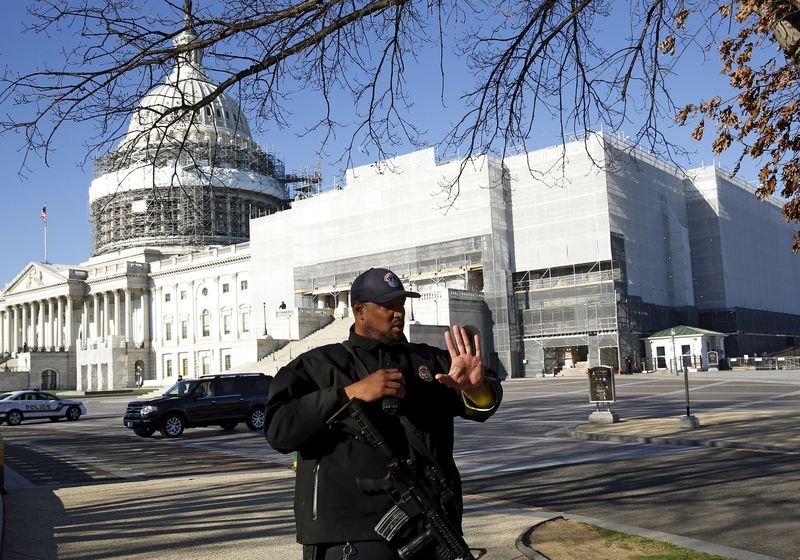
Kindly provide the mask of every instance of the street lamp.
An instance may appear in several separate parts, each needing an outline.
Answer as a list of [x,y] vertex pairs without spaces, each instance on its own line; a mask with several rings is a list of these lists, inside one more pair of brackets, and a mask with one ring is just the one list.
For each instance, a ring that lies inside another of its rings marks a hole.
[[[684,375],[686,410],[686,415],[679,418],[679,423],[681,427],[694,428],[698,428],[700,424],[699,420],[694,416],[691,415],[690,408],[690,403],[688,377],[688,365],[682,354],[682,367]],[[675,344],[674,342],[675,330],[671,329],[671,333],[673,349],[673,359],[675,360]],[[677,361],[675,361],[676,366],[676,375],[679,375],[677,368]]]
[[673,354],[673,367],[677,377],[679,373],[677,362],[675,346],[675,335],[676,333],[674,329],[671,329],[670,334],[671,334],[671,338]]
[[266,308],[266,302],[263,302],[263,311],[264,329],[263,336],[267,336],[267,329]]
[[[414,311],[413,304],[414,298],[409,298],[410,302],[410,321],[411,323],[415,323]],[[415,291],[415,286],[413,282],[410,282],[411,291]]]

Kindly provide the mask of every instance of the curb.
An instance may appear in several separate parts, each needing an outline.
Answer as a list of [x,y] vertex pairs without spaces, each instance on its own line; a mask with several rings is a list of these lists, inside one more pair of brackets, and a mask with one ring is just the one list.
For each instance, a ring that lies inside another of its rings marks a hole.
[[581,522],[619,532],[669,543],[683,548],[706,553],[712,555],[725,556],[735,560],[780,560],[779,558],[744,550],[711,543],[688,537],[680,536],[585,516],[554,512],[549,514],[541,513],[533,513],[532,516],[540,520],[517,539],[517,549],[529,558],[536,560],[551,560],[550,558],[538,552],[534,548],[533,536],[536,528],[552,520],[561,519],[569,521]]
[[515,548],[531,560],[551,560],[550,558],[540,553],[532,547],[533,543],[532,537],[535,530],[542,525],[550,521],[558,519],[564,519],[562,515],[556,514],[546,517],[539,515],[535,516],[541,519],[517,538],[515,542]]
[[576,439],[595,441],[607,441],[627,443],[635,443],[656,444],[693,447],[706,447],[736,449],[791,454],[800,454],[800,448],[748,442],[718,440],[714,439],[704,440],[695,439],[653,436],[644,436],[600,433],[596,432],[586,432],[575,429],[566,429],[561,431],[556,435],[562,435]]

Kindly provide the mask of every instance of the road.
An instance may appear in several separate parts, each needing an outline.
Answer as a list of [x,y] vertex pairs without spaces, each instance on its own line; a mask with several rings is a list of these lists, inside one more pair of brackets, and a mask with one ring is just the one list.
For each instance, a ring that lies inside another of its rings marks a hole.
[[[484,425],[457,422],[457,459],[464,478],[465,491],[505,501],[589,516],[685,536],[783,558],[797,559],[800,553],[799,506],[800,476],[796,456],[730,450],[584,441],[564,437],[563,430],[585,422],[592,410],[585,378],[558,378],[507,380],[503,408]],[[17,427],[3,426],[6,464],[25,480],[14,477],[15,484],[56,487],[243,471],[274,471],[288,469],[293,458],[271,450],[261,436],[241,425],[232,433],[213,428],[189,429],[181,439],[139,438],[120,424],[128,397],[85,398],[90,413],[78,422],[28,421]],[[691,377],[691,407],[696,413],[735,408],[797,411],[800,404],[800,374],[750,372],[739,374],[696,374]],[[617,377],[617,411],[623,418],[677,416],[685,411],[683,378],[643,375]]]

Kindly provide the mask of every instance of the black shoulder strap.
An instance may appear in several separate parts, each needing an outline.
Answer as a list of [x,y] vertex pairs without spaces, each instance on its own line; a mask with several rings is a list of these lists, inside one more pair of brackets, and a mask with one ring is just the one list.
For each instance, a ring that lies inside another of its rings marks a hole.
[[[426,460],[433,466],[441,472],[443,472],[441,468],[436,460],[416,433],[413,424],[401,413],[399,412],[394,415],[400,420],[410,446],[418,455]],[[362,379],[368,376],[369,372],[365,364],[357,355],[350,341],[345,340],[341,343],[353,357],[358,375]]]

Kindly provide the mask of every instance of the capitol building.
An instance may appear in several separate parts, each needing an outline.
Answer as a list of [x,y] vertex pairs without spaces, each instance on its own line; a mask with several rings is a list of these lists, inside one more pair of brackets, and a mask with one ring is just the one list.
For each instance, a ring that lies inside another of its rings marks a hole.
[[[132,115],[128,131],[116,149],[96,160],[90,189],[91,257],[77,265],[31,262],[0,290],[0,390],[34,386],[87,391],[165,385],[178,378],[228,371],[275,371],[279,365],[311,345],[347,337],[350,282],[361,272],[373,266],[391,268],[422,298],[406,302],[408,339],[440,344],[443,329],[457,322],[480,331],[487,363],[503,377],[533,376],[549,369],[604,364],[618,368],[629,356],[637,365],[648,359],[647,336],[680,324],[721,334],[716,343],[698,345],[691,366],[705,370],[711,352],[720,357],[773,352],[800,345],[800,258],[790,255],[792,227],[781,218],[779,201],[757,202],[751,186],[714,165],[683,171],[606,134],[592,134],[576,142],[499,159],[487,154],[467,161],[442,158],[431,148],[348,170],[344,186],[318,193],[319,175],[287,175],[281,161],[254,142],[245,114],[225,93],[195,112],[174,110],[203,98],[215,85],[204,71],[199,49],[179,60],[165,82],[148,93]],[[187,30],[176,41],[190,43],[196,37]],[[459,196],[452,201],[446,187],[455,183]]]

